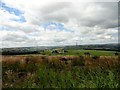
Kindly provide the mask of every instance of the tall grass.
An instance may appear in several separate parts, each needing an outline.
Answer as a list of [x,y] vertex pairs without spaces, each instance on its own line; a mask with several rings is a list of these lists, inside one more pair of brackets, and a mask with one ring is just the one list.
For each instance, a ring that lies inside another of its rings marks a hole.
[[117,56],[107,57],[100,57],[94,58],[90,56],[25,56],[15,56],[17,57],[9,56],[4,56],[3,65],[2,67],[3,71],[2,76],[3,74],[3,88],[8,88],[6,87],[13,88],[116,88],[120,87],[119,82],[119,71],[120,63],[118,62],[118,58]]

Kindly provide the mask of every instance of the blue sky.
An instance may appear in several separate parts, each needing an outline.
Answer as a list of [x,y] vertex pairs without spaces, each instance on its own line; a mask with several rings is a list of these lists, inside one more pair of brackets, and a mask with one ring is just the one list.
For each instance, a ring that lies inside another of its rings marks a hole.
[[[14,21],[21,23],[25,23],[26,21],[25,16],[24,18],[24,13],[21,11],[19,9],[8,6],[4,3],[2,1],[1,3],[0,1],[1,5],[0,9],[4,11],[5,12],[10,12],[8,13],[13,14],[19,17],[19,19],[12,18],[11,20]],[[68,31],[72,32],[72,30],[65,28],[64,24],[56,22],[47,22],[49,23],[44,23],[41,25],[39,25],[45,29],[45,30],[49,29],[53,30],[57,30],[60,31],[58,30],[63,31],[70,32]],[[9,30],[9,28],[5,26],[3,27],[8,30]]]
[[36,3],[31,0],[16,0],[18,1],[10,0],[3,0],[1,1],[0,2],[0,18],[2,22],[0,22],[0,32],[2,33],[0,37],[1,38],[0,47],[15,47],[34,46],[39,45],[41,46],[46,45],[50,46],[61,45],[75,45],[76,41],[78,41],[78,44],[94,44],[113,43],[117,43],[118,41],[118,32],[117,27],[118,23],[118,11],[117,2],[89,2],[84,3],[80,2],[75,2],[71,0],[71,2],[50,2],[47,0],[41,2],[43,3],[39,3],[39,0],[36,0]]
[[0,2],[1,3],[1,7],[0,8],[5,11],[7,11],[11,14],[16,14],[14,15],[19,16],[23,14],[21,11],[15,8],[10,7],[5,4],[6,3]]
[[74,32],[74,30],[69,29],[65,28],[64,24],[56,22],[49,22],[41,25],[46,31],[47,29],[52,30],[63,31],[70,32]]
[[15,18],[11,19],[11,20],[19,22],[23,23],[21,22],[26,22],[25,17],[23,15],[24,13],[18,9],[16,8],[11,7],[6,5],[6,3],[2,2],[0,2],[1,6],[0,4],[0,9],[4,11],[5,12],[10,12],[8,13],[13,14],[19,17],[19,19],[13,19]]

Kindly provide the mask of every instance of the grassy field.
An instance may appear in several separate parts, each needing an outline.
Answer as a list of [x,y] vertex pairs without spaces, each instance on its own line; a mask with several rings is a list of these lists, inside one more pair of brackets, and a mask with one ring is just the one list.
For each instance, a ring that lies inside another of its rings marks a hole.
[[[63,54],[52,54],[51,51],[44,51],[43,55],[38,54],[36,55],[19,55],[11,56],[13,55],[3,56],[2,61],[3,88],[120,88],[120,84],[119,83],[120,79],[119,78],[120,64],[118,55],[115,55],[113,51],[104,51],[86,50],[69,50],[69,51]],[[91,54],[89,55],[84,55],[84,52],[88,52]]]
[[82,55],[86,52],[89,52],[91,55],[96,56],[114,56],[115,54],[114,53],[116,52],[112,51],[104,51],[100,50],[102,51],[98,50],[69,50],[67,54],[70,55]]
[[[80,55],[84,55],[85,52],[89,52],[91,54],[89,55],[96,56],[115,56],[116,51],[111,51],[97,50],[66,50],[68,51],[62,54],[56,54],[52,53],[51,54],[52,50],[45,50],[45,51],[40,54],[49,55],[76,55],[76,56]],[[38,55],[36,54],[30,54],[33,55]],[[116,53],[119,53],[120,54],[119,52]]]

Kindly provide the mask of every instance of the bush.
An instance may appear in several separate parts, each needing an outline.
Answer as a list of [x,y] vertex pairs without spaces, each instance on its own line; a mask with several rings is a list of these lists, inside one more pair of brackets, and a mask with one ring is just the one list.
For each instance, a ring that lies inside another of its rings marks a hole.
[[99,56],[94,56],[92,57],[94,61],[95,60],[99,59]]

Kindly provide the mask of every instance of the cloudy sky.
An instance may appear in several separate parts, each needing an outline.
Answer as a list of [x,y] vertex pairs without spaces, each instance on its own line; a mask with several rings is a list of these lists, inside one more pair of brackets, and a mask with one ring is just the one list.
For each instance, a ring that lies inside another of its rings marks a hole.
[[44,46],[67,45],[75,45],[76,43],[81,44],[96,44],[113,43],[117,43],[118,41],[118,5],[117,0],[106,0],[106,2],[101,2],[104,1],[98,2],[95,0],[84,0],[84,2],[79,1],[75,0],[63,0],[55,2],[54,0],[0,0],[0,47],[18,47],[31,46],[35,46],[39,45],[40,46]]

